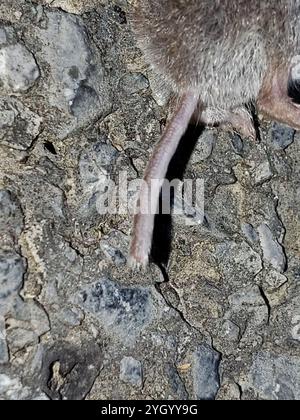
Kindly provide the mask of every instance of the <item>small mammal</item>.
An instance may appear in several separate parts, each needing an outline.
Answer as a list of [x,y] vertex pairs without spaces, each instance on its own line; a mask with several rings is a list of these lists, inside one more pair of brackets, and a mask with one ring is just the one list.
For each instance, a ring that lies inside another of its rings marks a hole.
[[[291,92],[299,93],[299,79],[295,72],[297,57],[300,52],[300,0],[140,0],[132,18],[133,29],[147,62],[152,66],[160,77],[171,85],[175,93],[177,105],[161,139],[157,145],[144,175],[145,185],[141,187],[138,203],[141,209],[148,199],[148,190],[145,186],[149,185],[152,179],[164,179],[170,162],[192,117],[196,118],[203,124],[228,126],[242,135],[255,138],[256,132],[252,116],[246,105],[254,104],[260,113],[270,118],[287,124],[296,129],[300,129],[300,102],[292,98]],[[140,210],[134,219],[130,255],[130,264],[135,267],[146,267],[151,249],[155,215],[151,214],[143,214]],[[160,187],[156,185],[156,190],[152,191],[152,197],[159,204]]]

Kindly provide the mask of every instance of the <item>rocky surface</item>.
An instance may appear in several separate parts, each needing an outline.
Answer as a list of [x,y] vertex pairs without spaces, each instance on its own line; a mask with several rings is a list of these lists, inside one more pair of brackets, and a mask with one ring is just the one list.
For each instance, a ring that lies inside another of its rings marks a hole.
[[0,399],[231,399],[300,399],[300,294],[299,211],[300,199],[299,134],[276,123],[262,122],[260,142],[254,143],[237,135],[216,130],[190,130],[170,168],[170,177],[194,179],[204,179],[205,213],[188,211],[181,215],[158,218],[154,255],[155,261],[145,273],[134,273],[127,268],[127,253],[131,223],[126,207],[117,208],[111,183],[121,184],[125,172],[129,182],[128,195],[133,203],[136,195],[136,180],[140,177],[167,117],[169,92],[147,68],[131,34],[127,15],[133,0],[2,0],[0,6]]

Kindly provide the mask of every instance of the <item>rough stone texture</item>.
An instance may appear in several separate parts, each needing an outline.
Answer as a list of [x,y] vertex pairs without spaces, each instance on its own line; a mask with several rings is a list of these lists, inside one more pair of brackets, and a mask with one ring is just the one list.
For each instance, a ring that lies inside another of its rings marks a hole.
[[134,386],[141,387],[142,387],[143,377],[142,366],[140,362],[135,359],[131,357],[124,357],[121,362],[120,371],[120,379],[125,382],[127,382]]
[[214,400],[219,389],[220,385],[219,376],[219,372],[220,354],[209,347],[202,344],[196,351],[194,355],[195,360],[193,373],[194,379],[194,388],[195,398],[198,400]]
[[260,399],[275,400],[300,400],[300,389],[298,380],[300,367],[299,362],[299,357],[285,356],[278,356],[264,352],[259,352],[253,356],[253,363],[249,369],[248,380],[242,382],[245,395],[253,393]]
[[22,259],[18,254],[9,252],[2,252],[0,255],[0,299],[3,300],[9,298],[12,294],[20,289],[23,281],[23,277],[25,269]]
[[0,50],[0,81],[2,88],[9,93],[15,93],[27,91],[35,82],[39,76],[39,69],[32,54],[21,44],[2,46]]
[[[158,217],[153,252],[156,262],[144,273],[131,272],[126,265],[131,223],[126,207],[113,209],[116,203],[112,183],[120,184],[125,171],[128,179],[129,208],[134,202],[139,179],[166,121],[170,91],[146,66],[133,38],[127,18],[133,0],[1,0],[0,8],[0,399],[195,399],[300,399],[300,251],[300,200],[299,133],[278,124],[262,122],[260,144],[217,129],[203,131],[191,127],[170,168],[170,177],[205,180],[205,212],[187,207],[183,216]],[[118,193],[125,194],[124,184]]]
[[261,245],[263,252],[265,261],[269,263],[276,269],[280,272],[284,272],[286,267],[286,258],[284,253],[283,248],[274,237],[270,228],[266,224],[262,224],[258,229],[260,240]]
[[22,150],[27,150],[38,136],[40,134],[41,128],[42,118],[28,109],[18,100],[11,98],[7,98],[3,99],[0,99],[0,115],[1,119],[0,126],[0,141],[10,147]]

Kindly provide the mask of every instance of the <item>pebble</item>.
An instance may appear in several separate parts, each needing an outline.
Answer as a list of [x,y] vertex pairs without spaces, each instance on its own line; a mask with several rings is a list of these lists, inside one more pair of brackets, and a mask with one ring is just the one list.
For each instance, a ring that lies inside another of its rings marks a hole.
[[219,366],[220,366],[221,356],[220,354],[207,345],[204,344],[199,346],[193,356],[194,361],[193,364],[193,385],[195,398],[198,400],[214,400],[217,394],[220,387]]
[[268,161],[266,161],[262,163],[255,169],[255,183],[256,185],[260,185],[266,182],[271,180],[273,176],[273,173],[271,169],[270,164]]
[[23,278],[25,271],[25,266],[24,261],[20,255],[13,251],[0,251],[0,300],[4,300],[8,298],[13,294],[19,291],[23,283]]
[[244,145],[242,140],[240,136],[237,134],[235,133],[231,135],[231,143],[235,153],[239,155],[241,155],[242,154],[244,149]]
[[273,147],[277,150],[284,150],[294,142],[295,136],[296,131],[293,129],[289,127],[283,125],[276,122],[274,122],[271,127],[270,130],[268,137]]
[[2,320],[0,316],[0,366],[2,364],[8,363],[9,361],[9,354],[8,347],[6,339],[5,322],[4,318],[2,318]]
[[265,274],[264,272],[263,281],[264,285],[266,285],[268,289],[274,290],[278,289],[286,283],[287,283],[288,279],[285,275],[284,275],[275,270],[268,270]]
[[50,326],[49,319],[44,309],[33,300],[23,301],[20,299],[14,303],[14,311],[11,315],[9,325],[7,329],[7,340],[10,348],[15,352],[33,344],[38,344],[40,337],[50,330]]
[[143,74],[139,73],[130,73],[132,74],[128,74],[122,78],[121,82],[121,86],[123,90],[126,94],[131,94],[136,93],[140,91],[145,90],[149,88],[149,82],[148,80]]
[[43,46],[38,55],[49,65],[51,73],[50,97],[51,104],[64,111],[68,111],[73,102],[76,97],[78,90],[82,82],[87,79],[90,60],[90,53],[85,31],[84,27],[81,23],[79,18],[66,13],[48,11],[46,14],[47,18],[47,28],[42,29],[36,28],[39,39]]
[[258,234],[257,233],[252,225],[247,223],[243,223],[245,224],[242,224],[242,231],[247,240],[254,244],[258,242],[259,240]]
[[124,357],[121,362],[120,367],[120,379],[124,382],[128,383],[135,387],[141,388],[143,383],[143,371],[141,362],[137,360],[132,357]]
[[31,88],[39,77],[40,73],[38,66],[32,53],[22,44],[17,44],[13,45],[10,45],[0,48],[0,80],[5,90],[9,93],[19,93],[24,92]]
[[287,262],[283,247],[277,240],[268,225],[264,224],[261,224],[258,229],[260,239],[260,243],[263,251],[264,259],[267,262],[276,270],[281,273],[285,273]]
[[82,154],[80,158],[79,165],[81,181],[83,185],[88,187],[92,184],[99,183],[104,177],[105,181],[112,171],[117,158],[118,154],[117,150],[109,143],[99,141],[86,149]]
[[[10,235],[13,233],[17,238],[21,233],[24,226],[24,219],[22,210],[19,202],[17,198],[8,190],[2,189],[0,192],[0,231],[1,235],[7,234]],[[0,241],[1,244],[1,238]]]
[[79,308],[74,307],[72,308],[66,308],[62,310],[59,314],[59,317],[64,324],[73,327],[79,326],[81,325],[84,318],[84,314],[83,313]]
[[105,278],[83,289],[75,299],[75,302],[79,304],[83,310],[87,311],[94,315],[100,321],[107,333],[115,335],[125,341],[132,342],[151,321],[153,317],[153,305],[150,292],[147,288],[139,287],[123,287],[107,278]]
[[212,130],[205,130],[201,135],[199,139],[195,150],[192,157],[192,163],[195,164],[208,159],[211,155],[213,151],[217,138],[215,134]]
[[240,327],[231,321],[230,320],[226,320],[223,324],[222,326],[222,330],[224,337],[233,342],[238,340],[240,336],[241,332]]

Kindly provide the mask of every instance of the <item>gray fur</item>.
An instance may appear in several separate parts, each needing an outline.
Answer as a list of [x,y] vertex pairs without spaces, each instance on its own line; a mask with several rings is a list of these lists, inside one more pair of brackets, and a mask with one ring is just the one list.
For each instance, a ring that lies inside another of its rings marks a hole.
[[146,59],[163,79],[172,84],[175,92],[179,94],[192,89],[198,92],[202,102],[205,106],[222,110],[232,109],[256,100],[270,63],[276,60],[290,61],[292,56],[300,53],[299,47],[300,21],[300,0],[283,0],[140,0],[133,18],[133,27]]
[[[207,125],[219,124],[223,127],[229,126],[244,136],[255,139],[257,134],[251,112],[247,106],[252,102],[258,104],[258,109],[266,115],[300,129],[300,113],[293,98],[288,98],[288,90],[295,90],[296,84],[292,85],[290,75],[296,81],[300,80],[300,58],[295,57],[300,54],[300,0],[140,0],[133,16],[133,25],[139,44],[145,55],[147,61],[164,81],[173,86],[175,96],[179,101],[178,109],[173,116],[147,167],[144,178],[148,187],[153,179],[164,179],[169,163],[191,117]],[[130,258],[132,266],[146,266],[150,252],[154,222],[154,215],[138,212],[134,221],[130,254]],[[148,198],[147,187],[140,191],[139,204],[144,205]],[[160,189],[156,188],[154,196],[154,205],[158,207]]]

